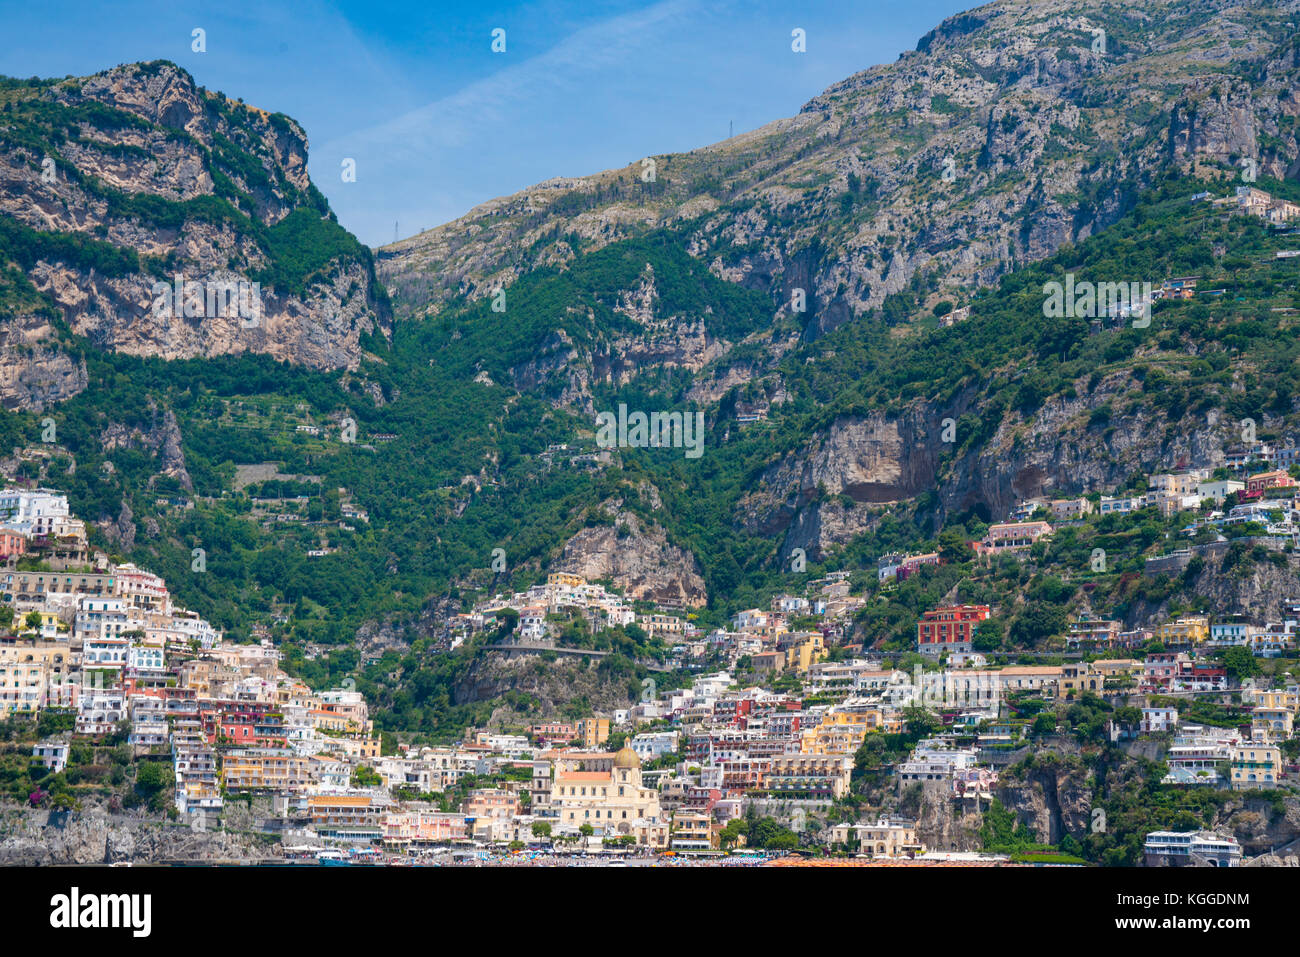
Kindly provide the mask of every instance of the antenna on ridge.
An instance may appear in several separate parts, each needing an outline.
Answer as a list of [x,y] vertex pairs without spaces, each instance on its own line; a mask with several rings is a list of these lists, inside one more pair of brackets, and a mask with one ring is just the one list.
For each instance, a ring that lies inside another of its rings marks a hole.
[[394,243],[398,242],[398,221],[395,221],[394,228]]

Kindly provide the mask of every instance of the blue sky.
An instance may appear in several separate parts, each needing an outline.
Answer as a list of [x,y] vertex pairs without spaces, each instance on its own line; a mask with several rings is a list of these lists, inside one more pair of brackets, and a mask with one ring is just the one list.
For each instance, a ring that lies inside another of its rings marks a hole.
[[[939,21],[974,4],[972,0],[831,0],[803,3],[725,0],[551,0],[498,4],[440,2],[400,3],[305,0],[226,3],[44,1],[30,4],[4,3],[8,42],[0,46],[0,73],[24,77],[82,75],[134,60],[169,59],[188,69],[202,85],[299,120],[309,134],[311,174],[347,227],[372,246],[393,240],[395,221],[402,237],[461,215],[478,203],[555,176],[577,176],[630,163],[648,154],[688,150],[727,138],[729,122],[738,134],[794,112],[825,87],[861,69],[892,61]],[[806,31],[807,53],[791,52],[791,30]],[[342,182],[341,165],[346,157],[356,161],[356,182]],[[193,29],[206,30],[206,53],[191,51]],[[505,53],[491,52],[493,29],[505,29]]]

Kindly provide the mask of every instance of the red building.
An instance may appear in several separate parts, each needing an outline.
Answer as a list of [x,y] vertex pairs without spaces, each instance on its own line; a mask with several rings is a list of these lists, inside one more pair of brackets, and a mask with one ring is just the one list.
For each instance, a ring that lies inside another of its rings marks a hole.
[[921,653],[937,655],[943,650],[956,651],[970,651],[975,629],[980,621],[990,618],[990,607],[986,605],[961,605],[957,606],[944,606],[924,612],[922,618],[917,624],[917,637],[918,649]]
[[1245,492],[1252,495],[1274,488],[1288,488],[1293,487],[1297,484],[1286,471],[1276,470],[1257,474],[1247,478]]

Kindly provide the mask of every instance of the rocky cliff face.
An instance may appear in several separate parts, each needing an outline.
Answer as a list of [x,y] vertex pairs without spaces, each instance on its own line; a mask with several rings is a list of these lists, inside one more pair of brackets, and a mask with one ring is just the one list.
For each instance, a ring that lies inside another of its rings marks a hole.
[[[1246,558],[1231,566],[1226,552],[1204,554],[1204,565],[1192,580],[1191,589],[1196,594],[1205,596],[1218,615],[1227,616],[1237,615],[1269,621],[1283,620],[1288,617],[1287,609],[1300,589],[1300,557],[1293,554],[1280,556],[1285,560],[1280,564]],[[1138,601],[1130,608],[1128,617],[1135,624],[1167,616],[1167,604],[1152,608],[1149,603]]]
[[739,501],[737,519],[744,529],[763,535],[784,534],[783,553],[788,555],[792,548],[803,548],[810,557],[820,557],[829,546],[843,542],[871,528],[879,514],[865,505],[902,501],[934,487],[939,449],[939,420],[926,404],[918,404],[897,420],[878,413],[863,417],[839,417],[802,447],[766,468],[755,488]]
[[[1039,749],[1027,765],[1004,770],[995,796],[1029,828],[1039,842],[1057,844],[1066,833],[1082,841],[1095,826],[1106,827],[1103,817],[1094,822],[1094,809],[1105,808],[1107,796],[1124,787],[1134,794],[1143,788],[1143,771],[1137,762],[1125,759],[1108,761],[1104,782],[1084,758],[1075,742],[1061,738],[1048,749]],[[1293,802],[1283,802],[1279,809],[1269,800],[1246,794],[1235,794],[1214,812],[1207,825],[1237,837],[1247,858],[1266,854],[1270,849],[1283,847],[1300,838],[1300,811]],[[1292,849],[1272,858],[1266,857],[1255,863],[1265,866],[1295,866],[1296,858]]]
[[604,506],[614,517],[614,526],[603,525],[584,528],[566,542],[561,556],[555,564],[555,570],[580,575],[590,581],[610,580],[631,599],[655,602],[673,602],[692,607],[705,605],[707,595],[697,559],[687,551],[671,544],[663,528],[621,508],[621,501],[614,500]]
[[[307,138],[296,122],[205,90],[172,63],[124,65],[94,76],[38,84],[5,80],[0,138],[0,262],[14,262],[37,291],[62,312],[71,331],[108,350],[173,359],[254,352],[321,369],[357,366],[362,335],[389,327],[387,299],[374,282],[369,252],[341,228],[307,176]],[[64,371],[46,361],[38,366],[56,396],[75,386]]]
[[808,310],[798,317],[813,337],[872,307],[919,279],[936,297],[991,283],[1018,263],[1037,260],[1116,221],[1131,200],[1132,190],[1167,169],[1253,160],[1258,175],[1285,175],[1296,164],[1296,41],[1287,26],[1289,5],[1158,2],[1153,6],[1120,9],[1101,0],[1001,0],[945,22],[895,63],[857,73],[807,103],[798,115],[689,153],[652,157],[654,182],[646,182],[643,162],[579,179],[554,180],[477,208],[463,218],[380,250],[380,270],[406,314],[424,315],[458,296],[476,298],[532,269],[573,260],[569,237],[580,236],[584,252],[659,227],[690,226],[690,251],[723,278],[770,292],[788,314],[795,288],[805,291]]
[[1093,806],[1100,805],[1095,794],[1097,784],[1093,774],[1076,755],[1064,755],[1048,752],[1036,754],[1032,766],[1021,775],[1006,772],[996,794],[1004,806],[1034,833],[1042,843],[1057,844],[1067,833],[1079,838],[1088,834]]
[[[505,726],[559,713],[572,701],[583,700],[597,713],[610,713],[615,709],[628,707],[635,699],[635,683],[625,678],[611,678],[604,675],[596,664],[587,664],[586,660],[564,657],[550,663],[535,655],[508,659],[499,653],[486,652],[475,661],[469,672],[454,690],[454,703],[458,705],[482,701],[497,701],[488,725],[494,727]],[[531,702],[529,710],[523,711],[510,704],[510,700]]]
[[7,409],[30,409],[41,411],[84,390],[87,384],[87,371],[84,361],[69,354],[48,319],[37,315],[22,315],[0,326],[0,403]]
[[199,831],[186,827],[93,809],[85,811],[55,812],[11,807],[0,810],[0,864],[11,866],[98,865],[125,862],[148,864],[181,861],[200,863],[220,861],[256,861],[276,856],[277,849],[246,835],[215,830]]
[[982,849],[980,830],[983,819],[978,809],[968,803],[962,804],[953,800],[951,789],[947,782],[925,782],[915,814],[918,838],[928,849],[948,851],[977,851]]
[[176,479],[183,488],[193,491],[193,484],[185,464],[181,433],[175,414],[171,409],[161,410],[155,405],[151,405],[153,420],[148,429],[130,428],[114,423],[106,427],[100,435],[100,445],[107,453],[122,448],[140,449],[158,456],[159,474]]
[[[481,206],[463,218],[380,250],[379,271],[396,295],[398,313],[418,318],[516,281],[539,267],[567,266],[594,250],[661,229],[717,278],[771,296],[771,325],[723,338],[709,335],[703,316],[660,308],[655,270],[616,294],[615,311],[638,331],[629,335],[582,336],[577,329],[590,312],[575,305],[512,377],[515,388],[542,392],[558,405],[591,415],[595,388],[674,382],[692,402],[716,403],[745,388],[770,395],[783,389],[778,363],[800,345],[816,366],[816,341],[850,320],[873,315],[898,334],[944,298],[961,305],[1009,272],[1093,236],[1129,212],[1139,191],[1172,174],[1283,176],[1297,173],[1300,61],[1292,4],[1262,3],[1233,8],[1209,1],[1119,9],[1100,0],[1000,0],[944,22],[895,63],[866,70],[830,87],[793,117],[691,153],[652,157],[653,182],[645,181],[646,164],[546,184]],[[752,534],[780,537],[782,559],[799,547],[814,559],[875,527],[882,505],[926,496],[937,517],[970,511],[999,520],[1023,497],[1108,490],[1137,471],[1219,461],[1232,430],[1180,409],[1167,415],[1145,403],[1129,357],[1024,414],[1013,409],[976,442],[962,416],[981,416],[978,393],[966,390],[943,404],[899,400],[889,411],[858,410],[832,417],[798,445],[773,455],[734,508],[735,526]],[[951,441],[941,435],[947,418],[962,423]]]

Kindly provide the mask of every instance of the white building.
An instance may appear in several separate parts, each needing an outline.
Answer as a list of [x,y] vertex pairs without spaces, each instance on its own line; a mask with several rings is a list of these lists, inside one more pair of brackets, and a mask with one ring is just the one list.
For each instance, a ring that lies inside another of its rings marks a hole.
[[658,758],[665,754],[676,753],[680,736],[677,730],[670,731],[642,733],[632,738],[629,745],[643,762]]
[[125,601],[120,598],[106,598],[83,596],[78,599],[73,631],[73,646],[92,640],[118,637],[128,630],[128,623]]
[[128,649],[126,662],[127,668],[133,672],[161,672],[165,670],[166,664],[163,649],[150,646],[133,646]]
[[117,724],[127,718],[124,697],[120,690],[88,688],[83,687],[77,701],[76,734],[103,735],[114,731]]
[[1144,861],[1147,866],[1180,866],[1197,865],[1223,867],[1238,867],[1241,861],[1242,849],[1234,837],[1194,831],[1185,832],[1158,831],[1149,833],[1144,844]]
[[57,521],[70,518],[67,496],[53,490],[40,488],[32,490],[8,489],[0,491],[0,522],[35,537],[50,536]]
[[169,729],[166,718],[165,703],[162,698],[150,695],[136,694],[130,697],[128,703],[128,712],[132,727],[127,743],[137,748],[150,748],[163,746],[169,742]]
[[1221,505],[1229,494],[1244,491],[1245,483],[1234,480],[1221,480],[1219,481],[1210,481],[1199,483],[1196,488],[1196,494],[1202,499],[1211,499],[1217,504]]
[[32,758],[53,773],[62,772],[66,767],[70,751],[69,743],[65,740],[53,739],[48,739],[33,746]]
[[1142,709],[1142,717],[1140,723],[1140,732],[1145,733],[1168,733],[1173,731],[1177,728],[1179,721],[1179,715],[1177,709],[1170,707],[1147,707]]
[[951,781],[954,772],[975,767],[978,753],[972,749],[943,748],[931,739],[919,743],[910,760],[900,765],[898,769],[899,780],[904,784],[925,781]]

